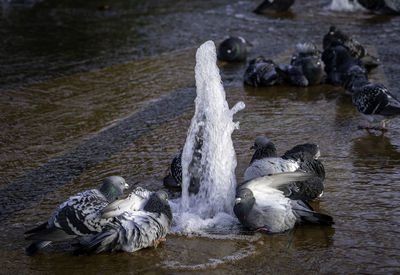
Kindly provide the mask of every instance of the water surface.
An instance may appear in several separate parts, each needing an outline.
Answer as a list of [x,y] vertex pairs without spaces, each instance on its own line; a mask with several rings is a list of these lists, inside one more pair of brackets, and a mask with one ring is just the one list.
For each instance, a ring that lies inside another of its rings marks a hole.
[[183,146],[193,113],[195,49],[203,42],[212,39],[220,42],[227,34],[241,35],[254,44],[249,58],[260,55],[287,62],[296,42],[310,40],[320,45],[323,34],[334,24],[354,35],[382,59],[382,66],[371,71],[371,78],[395,89],[400,81],[400,63],[399,44],[400,18],[374,15],[362,12],[337,12],[324,9],[325,1],[298,1],[288,13],[277,16],[261,16],[250,13],[258,1],[128,1],[114,1],[108,10],[98,8],[104,4],[101,0],[84,3],[73,1],[6,2],[1,4],[0,29],[0,123],[2,131],[0,143],[0,185],[5,196],[0,196],[1,246],[1,273],[77,273],[83,270],[89,273],[173,273],[194,271],[208,273],[302,273],[396,273],[400,271],[399,249],[400,201],[399,172],[400,158],[399,119],[391,120],[388,133],[368,132],[356,128],[363,120],[351,104],[351,99],[341,88],[328,85],[304,88],[288,87],[255,88],[243,86],[242,79],[246,64],[219,64],[230,108],[238,101],[244,101],[247,107],[235,116],[241,126],[232,136],[238,163],[236,171],[237,181],[241,181],[252,154],[250,147],[258,135],[267,134],[281,153],[299,143],[314,142],[319,144],[327,175],[324,196],[311,204],[318,210],[333,216],[335,223],[332,227],[300,226],[291,231],[276,235],[242,234],[220,237],[217,232],[209,237],[170,235],[166,243],[155,249],[146,249],[132,254],[118,253],[74,257],[68,244],[53,245],[34,257],[27,257],[23,252],[28,243],[23,238],[23,231],[48,218],[53,209],[72,194],[99,186],[104,177],[115,174],[123,175],[132,186],[139,185],[155,190],[162,188],[162,179],[172,158]]

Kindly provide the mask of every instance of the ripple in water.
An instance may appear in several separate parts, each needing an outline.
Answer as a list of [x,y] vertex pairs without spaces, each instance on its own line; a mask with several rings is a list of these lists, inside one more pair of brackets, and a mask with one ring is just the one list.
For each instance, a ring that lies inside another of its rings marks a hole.
[[[195,73],[197,96],[195,100],[195,113],[192,119],[185,144],[182,157],[182,197],[170,203],[174,213],[174,219],[172,233],[187,235],[201,235],[205,236],[214,234],[229,235],[233,232],[238,230],[238,222],[233,213],[233,206],[235,194],[236,182],[234,171],[237,165],[236,156],[231,137],[232,132],[239,127],[239,122],[233,122],[233,115],[245,107],[244,102],[238,102],[233,108],[229,109],[218,68],[216,64],[216,50],[213,41],[207,41],[197,49]],[[199,192],[195,194],[189,194],[189,186]]]

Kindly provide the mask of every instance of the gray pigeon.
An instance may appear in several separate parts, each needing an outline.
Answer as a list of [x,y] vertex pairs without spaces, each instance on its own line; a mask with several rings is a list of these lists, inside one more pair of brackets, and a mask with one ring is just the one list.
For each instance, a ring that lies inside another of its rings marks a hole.
[[358,0],[359,3],[364,7],[376,13],[381,14],[399,14],[400,12],[400,1],[398,0]]
[[84,191],[73,196],[59,206],[52,214],[49,220],[35,228],[25,232],[27,240],[35,241],[25,249],[28,255],[34,255],[40,249],[44,248],[52,242],[74,239],[78,237],[91,235],[102,231],[102,226],[110,220],[101,218],[101,212],[109,203],[114,201],[123,194],[124,190],[129,187],[123,178],[119,176],[112,176],[105,179],[103,184],[100,189],[93,189]]
[[308,80],[304,74],[302,67],[303,66],[294,66],[290,64],[280,64],[276,67],[276,71],[279,75],[281,79],[283,79],[282,83],[288,84],[294,86],[298,86],[305,87],[309,85],[309,81]]
[[286,11],[293,5],[294,1],[295,0],[264,0],[253,12],[257,14],[262,14],[272,12],[282,12]]
[[298,181],[307,180],[314,176],[301,172],[289,172],[261,177],[245,182],[238,186],[236,194],[236,198],[234,208],[234,212],[242,225],[251,230],[260,231],[258,230],[274,233],[283,232],[292,228],[297,224],[304,223],[309,223],[325,225],[329,225],[333,224],[333,220],[331,216],[315,212],[308,204],[300,200],[294,200],[287,197],[278,189],[294,181]]
[[163,179],[164,186],[168,187],[169,188],[181,188],[182,180],[182,163],[181,165],[182,159],[182,154],[183,150],[180,150],[180,151],[173,159],[171,163],[168,175]]
[[[324,187],[323,182],[325,178],[325,172],[323,164],[318,159],[320,155],[319,145],[307,143],[294,146],[293,148],[289,150],[281,157],[273,157],[267,156],[262,158],[258,158],[249,165],[244,174],[244,180],[247,181],[260,177],[272,174],[300,171],[307,172],[315,176],[307,180],[300,182],[296,182],[283,186],[281,190],[285,192],[285,195],[293,199],[301,199],[305,201],[310,201],[322,195]],[[266,143],[264,142],[265,146],[271,147],[270,142]],[[262,139],[259,136],[255,141]]]
[[303,74],[308,81],[308,85],[315,85],[320,84],[323,82],[325,74],[324,71],[324,64],[321,58],[321,53],[314,44],[309,42],[303,43],[297,43],[295,51],[291,59],[291,65],[296,67],[300,67]]
[[[363,63],[359,60],[351,56],[349,50],[344,47],[340,45],[338,46],[333,46],[325,49],[322,55],[322,59],[325,64],[325,70],[327,74],[327,82],[328,82],[334,85],[341,86],[345,87],[348,91],[352,93],[353,82],[360,82],[360,80],[367,81],[368,79],[367,71]],[[350,72],[357,72],[356,76]],[[358,80],[354,79],[357,78]]]
[[370,122],[380,122],[382,126],[378,127],[365,127],[384,131],[386,130],[385,125],[387,121],[396,116],[400,115],[400,101],[392,95],[389,91],[383,84],[377,83],[367,83],[359,87],[354,88],[352,95],[352,100],[353,104],[363,117],[367,119]]
[[167,199],[167,193],[162,191],[144,193],[143,197],[137,194],[131,194],[127,199],[115,201],[108,206],[103,210],[103,217],[109,218],[114,217],[114,219],[106,225],[100,233],[81,240],[81,247],[75,252],[80,253],[98,253],[106,251],[118,251],[133,252],[143,248],[157,246],[159,242],[164,241],[166,236],[170,229],[172,220],[172,214],[170,206]]
[[277,157],[277,154],[275,146],[272,141],[263,136],[261,136],[256,138],[254,144],[250,149],[254,149],[255,151],[250,162],[250,164],[254,162],[255,160],[272,157]]
[[324,35],[323,40],[323,49],[326,50],[333,47],[340,46],[346,48],[351,56],[356,59],[362,61],[364,65],[368,68],[370,68],[378,66],[380,62],[379,59],[373,56],[368,53],[366,48],[359,43],[355,38],[346,34],[334,26],[331,26],[327,34]]
[[250,86],[259,87],[278,85],[283,83],[284,79],[280,77],[277,71],[277,66],[274,62],[274,60],[266,59],[262,56],[257,57],[257,58],[250,60],[247,68],[244,74],[244,83]]
[[218,46],[217,50],[217,54],[218,60],[220,60],[230,62],[236,62],[245,61],[247,56],[247,48],[249,44],[248,43],[243,37],[237,36],[239,37],[230,37],[226,39]]

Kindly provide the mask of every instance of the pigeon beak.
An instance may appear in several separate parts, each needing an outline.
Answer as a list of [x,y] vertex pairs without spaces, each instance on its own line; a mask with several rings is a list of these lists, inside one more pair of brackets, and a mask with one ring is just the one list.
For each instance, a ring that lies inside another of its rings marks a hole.
[[250,147],[251,150],[255,150],[256,148],[256,146],[254,145]]
[[319,148],[318,149],[318,150],[314,158],[317,159],[319,158],[321,154]]
[[125,182],[124,188],[127,189],[129,188],[129,185]]
[[240,203],[241,202],[241,198],[236,198],[235,201],[235,205]]

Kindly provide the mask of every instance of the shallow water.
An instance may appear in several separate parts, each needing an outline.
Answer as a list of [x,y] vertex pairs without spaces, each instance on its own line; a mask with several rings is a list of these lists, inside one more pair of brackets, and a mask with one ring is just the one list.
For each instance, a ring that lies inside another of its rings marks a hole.
[[399,45],[400,18],[373,15],[362,12],[335,12],[323,8],[327,1],[297,1],[288,13],[277,16],[260,16],[250,13],[259,1],[242,1],[233,3],[225,1],[146,1],[114,2],[109,10],[97,10],[104,3],[96,1],[89,3],[53,1],[1,3],[0,32],[0,112],[1,138],[0,178],[1,260],[1,273],[76,273],[84,270],[89,273],[172,273],[196,271],[207,273],[294,273],[400,273],[400,210],[399,166],[400,162],[400,119],[391,120],[388,133],[367,132],[356,128],[363,121],[352,105],[350,97],[340,88],[327,85],[304,88],[287,87],[255,88],[243,86],[242,79],[246,64],[219,64],[229,106],[244,100],[246,108],[234,116],[241,126],[232,136],[237,158],[237,182],[241,180],[252,154],[250,148],[255,137],[266,133],[281,153],[298,143],[317,142],[321,149],[321,158],[327,173],[324,196],[311,204],[317,209],[334,217],[335,223],[332,227],[302,226],[284,234],[269,235],[238,233],[221,237],[218,231],[208,237],[170,235],[166,243],[155,249],[146,249],[132,254],[118,253],[74,257],[68,244],[53,246],[34,257],[27,257],[23,251],[28,242],[23,239],[23,231],[47,219],[53,209],[72,194],[99,186],[104,177],[114,174],[123,175],[131,185],[141,185],[153,190],[162,188],[162,180],[173,157],[183,146],[193,113],[195,49],[209,38],[219,42],[228,34],[241,35],[254,44],[249,58],[260,55],[282,61],[287,61],[296,43],[307,39],[319,44],[332,23],[353,34],[382,59],[382,66],[371,71],[371,78],[396,89],[400,80],[400,62]]

